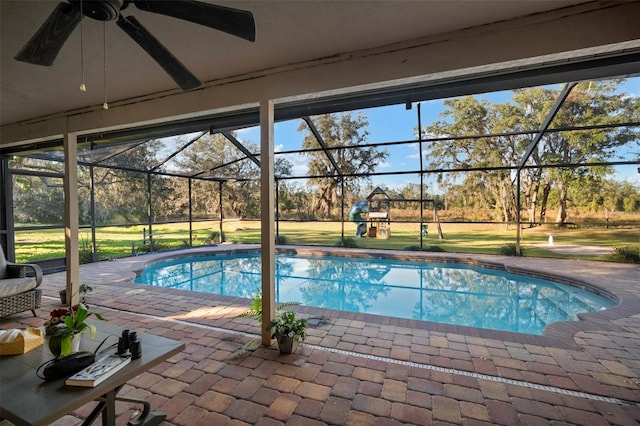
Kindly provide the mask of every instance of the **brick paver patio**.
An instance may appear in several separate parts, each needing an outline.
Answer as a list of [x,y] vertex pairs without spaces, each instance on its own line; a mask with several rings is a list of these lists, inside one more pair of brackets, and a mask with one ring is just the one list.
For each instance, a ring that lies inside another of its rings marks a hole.
[[[304,315],[323,318],[316,327],[309,328],[307,341],[292,355],[280,355],[276,348],[259,346],[257,322],[235,316],[248,308],[249,300],[130,284],[136,269],[164,253],[81,266],[81,281],[95,288],[88,296],[90,305],[116,325],[180,340],[187,346],[183,352],[130,381],[120,393],[149,400],[154,410],[168,414],[167,425],[318,425],[322,424],[383,425],[417,424],[504,425],[636,425],[640,423],[640,266],[572,260],[517,258],[493,256],[445,255],[468,261],[502,264],[513,270],[525,269],[574,279],[617,295],[620,305],[605,311],[584,315],[584,321],[551,325],[543,337],[300,307],[292,308]],[[50,310],[60,306],[57,293],[64,286],[65,273],[45,275],[43,305],[35,319],[28,311],[0,321],[0,327],[41,326]],[[92,408],[92,403],[59,420],[55,425],[79,425]],[[118,424],[125,425],[138,408],[118,402]]]

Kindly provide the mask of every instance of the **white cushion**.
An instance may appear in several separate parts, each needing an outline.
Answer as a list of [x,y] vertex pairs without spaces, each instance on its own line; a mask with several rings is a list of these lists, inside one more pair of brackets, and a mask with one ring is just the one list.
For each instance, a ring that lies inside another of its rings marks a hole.
[[33,289],[37,287],[36,279],[33,277],[27,277],[25,278],[20,278],[0,279],[0,297],[5,297],[14,295],[28,291]]
[[7,274],[6,261],[3,250],[1,244],[0,246],[0,279],[2,279],[6,278]]

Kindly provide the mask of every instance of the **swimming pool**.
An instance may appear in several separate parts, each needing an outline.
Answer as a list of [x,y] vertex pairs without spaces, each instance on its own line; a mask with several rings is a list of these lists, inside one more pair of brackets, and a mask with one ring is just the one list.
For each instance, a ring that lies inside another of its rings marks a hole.
[[[522,275],[510,274],[501,270],[459,264],[407,261],[395,259],[326,256],[314,257],[291,254],[277,254],[276,259],[276,300],[280,302],[295,301],[308,306],[467,326],[532,334],[541,334],[545,326],[558,321],[578,320],[577,313],[598,311],[614,305],[613,301],[577,287]],[[252,298],[261,289],[261,259],[259,253],[240,253],[176,258],[148,265],[135,280],[135,283],[230,296]]]

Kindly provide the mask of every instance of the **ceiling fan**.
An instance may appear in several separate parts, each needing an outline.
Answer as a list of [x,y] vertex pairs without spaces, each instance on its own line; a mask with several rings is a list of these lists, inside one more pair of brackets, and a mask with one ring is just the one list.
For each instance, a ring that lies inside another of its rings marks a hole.
[[205,26],[251,41],[255,41],[255,24],[252,12],[191,0],[67,0],[67,3],[59,3],[44,23],[14,58],[20,61],[38,65],[51,66],[63,45],[84,16],[100,21],[116,21],[117,25],[150,55],[175,81],[185,91],[199,87],[202,83],[133,16],[123,17],[121,12],[131,4],[144,11],[165,15]]

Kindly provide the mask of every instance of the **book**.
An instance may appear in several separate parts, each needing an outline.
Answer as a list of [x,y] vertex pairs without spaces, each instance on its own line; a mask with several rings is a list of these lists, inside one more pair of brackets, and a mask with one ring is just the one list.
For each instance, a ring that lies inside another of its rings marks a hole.
[[115,355],[109,355],[99,359],[92,364],[68,378],[65,383],[72,386],[95,387],[130,363],[131,359],[129,356],[123,357],[113,354]]

